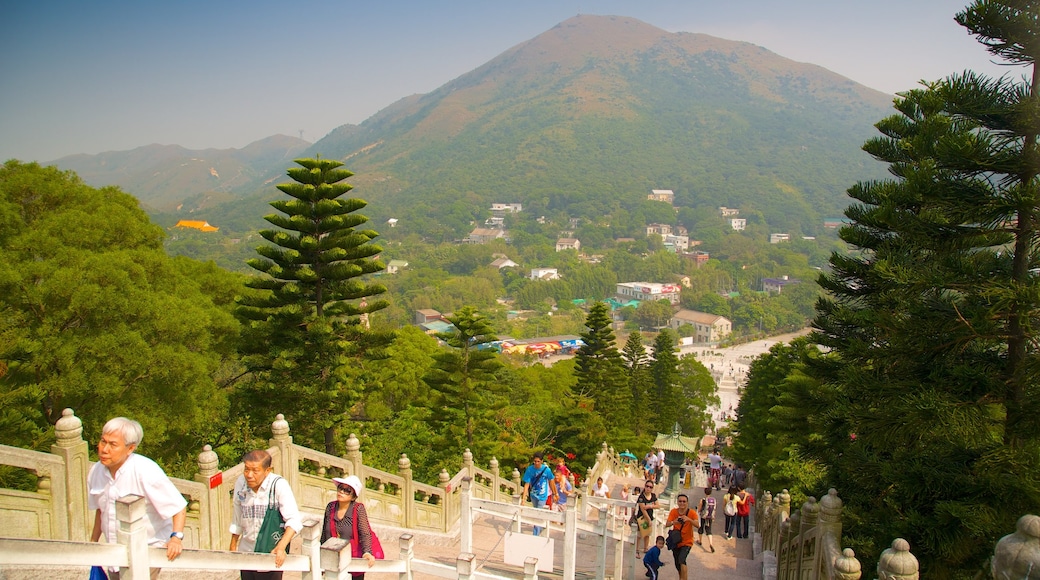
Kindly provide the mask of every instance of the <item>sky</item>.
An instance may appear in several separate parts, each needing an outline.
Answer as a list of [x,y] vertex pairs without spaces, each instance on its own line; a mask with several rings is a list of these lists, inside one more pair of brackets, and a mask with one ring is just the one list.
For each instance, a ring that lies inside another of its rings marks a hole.
[[577,14],[626,15],[671,32],[688,31],[754,43],[792,60],[819,65],[887,94],[915,88],[919,80],[934,80],[969,69],[996,76],[1009,72],[1019,79],[1026,69],[996,66],[982,46],[952,19],[968,0],[527,0],[519,3],[488,0],[425,1],[281,0],[71,1],[9,2],[0,25],[0,160],[51,161],[70,154],[128,150],[155,143],[190,148],[240,148],[270,135],[287,134],[313,142],[344,123],[359,123],[402,97],[431,91]]

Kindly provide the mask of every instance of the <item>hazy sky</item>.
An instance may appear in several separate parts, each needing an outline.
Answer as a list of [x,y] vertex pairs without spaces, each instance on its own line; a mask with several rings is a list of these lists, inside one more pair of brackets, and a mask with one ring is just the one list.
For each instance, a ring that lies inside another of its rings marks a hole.
[[951,19],[968,0],[528,0],[524,1],[454,0],[450,2],[322,0],[278,1],[269,0],[79,1],[10,2],[4,9],[0,48],[0,158],[48,161],[70,154],[125,150],[153,143],[181,145],[191,149],[239,147],[280,132],[314,142],[342,123],[359,123],[403,96],[428,92],[578,13],[628,15],[669,31],[690,31],[755,43],[785,57],[822,66],[875,89],[893,93],[915,87],[919,79],[933,80],[968,69],[999,75],[1010,70],[1019,78],[1024,70],[996,67],[981,46]]

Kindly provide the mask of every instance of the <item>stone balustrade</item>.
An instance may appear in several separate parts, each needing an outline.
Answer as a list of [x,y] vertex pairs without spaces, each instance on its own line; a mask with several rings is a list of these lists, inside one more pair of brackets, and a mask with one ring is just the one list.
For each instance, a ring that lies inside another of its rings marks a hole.
[[[791,496],[785,488],[774,497],[768,490],[762,494],[755,515],[755,530],[761,537],[761,548],[764,553],[764,579],[770,580],[861,580],[862,567],[853,550],[841,547],[842,519],[843,504],[834,488],[818,500],[810,496],[798,511],[791,512]],[[1023,580],[1034,577],[1040,569],[1040,516],[1026,515],[1018,520],[1016,532],[1004,537],[997,543],[991,569],[992,577],[998,580]],[[876,576],[877,580],[918,580],[920,575],[919,563],[906,539],[898,538],[879,557]]]
[[[268,451],[272,454],[274,470],[291,485],[303,513],[320,514],[336,494],[332,477],[356,474],[366,485],[364,500],[373,524],[447,533],[459,524],[461,480],[466,477],[472,480],[471,493],[475,498],[509,502],[521,489],[519,470],[513,469],[508,478],[502,477],[497,459],[491,458],[488,469],[478,468],[469,449],[462,454],[460,471],[453,475],[442,469],[436,486],[413,480],[410,458],[404,453],[399,458],[395,474],[364,465],[360,442],[353,433],[347,438],[345,457],[337,457],[294,444],[287,421],[280,414],[272,424]],[[16,538],[87,541],[93,516],[87,510],[86,476],[91,466],[88,444],[82,437],[82,423],[71,409],[66,409],[55,427],[56,442],[48,453],[0,445],[0,463],[36,473],[38,483],[36,492],[0,488],[0,520],[5,522],[4,536]],[[224,549],[230,544],[231,503],[229,499],[235,482],[244,469],[242,463],[220,470],[217,454],[206,444],[198,457],[198,471],[192,480],[170,478],[189,503],[185,531],[185,547],[199,549]]]

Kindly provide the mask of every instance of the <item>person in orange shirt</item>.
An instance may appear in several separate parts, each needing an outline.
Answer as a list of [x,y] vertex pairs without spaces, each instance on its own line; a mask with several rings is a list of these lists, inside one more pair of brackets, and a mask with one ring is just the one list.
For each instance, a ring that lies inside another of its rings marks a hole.
[[677,507],[672,509],[669,514],[665,526],[680,531],[681,538],[677,545],[672,550],[676,568],[679,575],[679,580],[688,580],[687,558],[694,543],[694,530],[699,527],[699,517],[696,511],[689,509],[689,498],[684,494],[679,494],[676,501]]

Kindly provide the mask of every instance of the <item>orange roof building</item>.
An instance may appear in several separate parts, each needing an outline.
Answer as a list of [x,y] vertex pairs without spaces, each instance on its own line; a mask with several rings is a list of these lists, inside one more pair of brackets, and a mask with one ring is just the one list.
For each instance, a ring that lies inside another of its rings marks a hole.
[[212,226],[207,221],[191,220],[181,220],[176,223],[174,227],[190,228],[197,229],[204,232],[213,232],[218,231],[219,228]]

